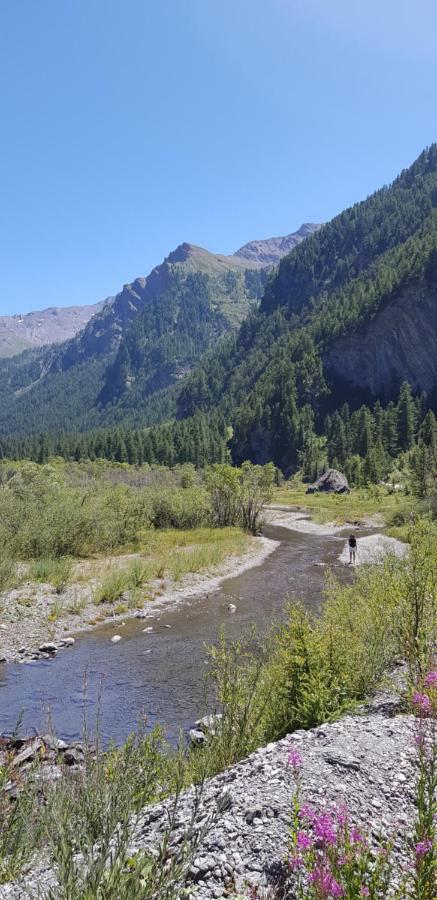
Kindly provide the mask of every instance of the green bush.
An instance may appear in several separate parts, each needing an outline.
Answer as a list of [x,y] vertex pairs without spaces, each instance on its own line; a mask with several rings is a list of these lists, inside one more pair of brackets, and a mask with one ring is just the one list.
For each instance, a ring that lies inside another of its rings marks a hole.
[[152,493],[152,523],[157,528],[168,528],[189,529],[208,524],[210,513],[209,499],[206,490],[202,487],[193,486],[185,488],[163,488]]

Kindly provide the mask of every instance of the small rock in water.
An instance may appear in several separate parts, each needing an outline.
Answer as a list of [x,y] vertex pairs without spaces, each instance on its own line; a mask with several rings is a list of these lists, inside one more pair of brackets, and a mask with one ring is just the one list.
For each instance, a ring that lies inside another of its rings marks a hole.
[[42,653],[47,653],[51,654],[57,652],[57,645],[52,642],[48,642],[41,644],[39,647],[39,651]]
[[231,603],[229,603],[227,609],[228,607],[228,611],[232,612],[232,613],[236,611],[237,608],[235,604]]
[[7,630],[7,626],[4,624],[0,624],[0,628],[1,630],[5,630],[5,631]]
[[121,636],[119,635],[115,635],[111,638],[111,642],[114,643],[116,643],[122,640]]
[[160,624],[161,629],[162,628],[165,628],[170,629],[171,627],[171,625],[167,624]]
[[152,633],[154,629],[152,628],[154,627],[150,626],[143,629],[143,633]]
[[75,643],[75,639],[72,637],[66,637],[61,640],[61,644],[65,647],[73,646]]

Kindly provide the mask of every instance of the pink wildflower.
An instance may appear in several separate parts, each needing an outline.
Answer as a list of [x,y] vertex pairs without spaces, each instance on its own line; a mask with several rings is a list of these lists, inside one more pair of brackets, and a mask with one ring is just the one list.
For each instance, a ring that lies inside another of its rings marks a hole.
[[354,843],[362,843],[364,840],[363,835],[359,832],[357,828],[353,827],[351,831],[351,841]]
[[290,871],[292,872],[300,868],[304,865],[304,860],[298,853],[291,855],[288,859],[288,866]]
[[313,827],[315,836],[323,843],[328,844],[335,844],[337,837],[332,817],[327,813],[323,813],[314,818]]
[[302,805],[299,811],[299,818],[307,820],[309,823],[313,823],[316,817],[313,809],[309,806],[310,805],[306,803]]
[[426,839],[416,844],[415,848],[415,852],[417,857],[421,857],[427,854],[432,848],[432,840]]
[[426,694],[415,692],[412,697],[412,701],[418,712],[422,715],[429,715],[431,711],[431,703],[430,699]]
[[303,761],[301,755],[297,749],[291,747],[288,757],[288,765],[296,770],[302,767]]
[[364,885],[363,884],[360,888],[360,896],[364,897],[368,897],[370,896],[370,892],[368,887]]
[[297,835],[296,842],[299,849],[304,850],[308,850],[313,846],[313,842],[311,838],[307,833],[303,831],[299,831]]
[[437,671],[433,670],[431,670],[427,675],[425,678],[424,682],[425,686],[430,687],[437,687]]
[[334,808],[333,813],[334,817],[336,817],[338,823],[342,828],[347,824],[348,820],[348,811],[345,805]]
[[344,890],[340,884],[336,880],[328,868],[322,866],[318,866],[309,874],[309,882],[314,885],[323,896],[336,898],[344,896]]

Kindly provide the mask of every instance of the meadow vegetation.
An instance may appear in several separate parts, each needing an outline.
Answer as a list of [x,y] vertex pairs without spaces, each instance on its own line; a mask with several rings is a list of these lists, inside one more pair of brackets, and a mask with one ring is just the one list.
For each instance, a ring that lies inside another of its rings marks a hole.
[[[166,576],[178,580],[190,572],[200,572],[220,565],[227,556],[243,552],[249,546],[243,532],[257,532],[263,505],[272,492],[274,468],[247,465],[238,471],[226,464],[213,466],[203,474],[188,465],[169,470],[163,467],[113,465],[101,462],[65,464],[58,459],[44,466],[28,462],[3,464],[0,471],[0,591],[19,582],[19,562],[21,575],[35,582],[51,583],[60,594],[75,574],[74,560],[113,558],[115,563],[121,553],[138,553],[142,556],[123,572],[118,565],[110,567],[96,593],[97,601],[114,602],[126,591],[141,587],[148,581]],[[224,517],[217,516],[217,505],[228,490],[230,479],[233,496],[232,510]]]

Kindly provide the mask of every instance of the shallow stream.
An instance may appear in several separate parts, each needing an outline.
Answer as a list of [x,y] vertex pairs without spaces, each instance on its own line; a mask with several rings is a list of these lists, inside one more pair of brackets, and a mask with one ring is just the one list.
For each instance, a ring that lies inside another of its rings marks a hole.
[[[107,624],[77,635],[75,647],[59,653],[55,659],[21,664],[0,665],[0,733],[12,731],[22,714],[22,732],[47,730],[48,716],[58,736],[71,740],[82,737],[84,714],[93,729],[98,709],[100,731],[104,741],[121,742],[145,715],[149,724],[165,723],[168,737],[175,741],[180,729],[188,729],[197,718],[205,713],[208,705],[205,691],[206,645],[215,642],[222,626],[228,637],[238,638],[248,632],[253,624],[262,635],[274,621],[281,618],[287,598],[300,598],[309,609],[316,611],[320,608],[326,572],[329,565],[343,581],[351,577],[350,569],[338,563],[338,557],[345,544],[345,534],[307,534],[271,525],[264,528],[264,535],[281,542],[279,547],[260,565],[224,582],[219,590],[180,601],[179,605],[155,610],[150,603],[150,612],[157,618],[144,620],[128,619],[122,629],[117,622],[117,631],[123,639],[114,645],[109,640],[115,633],[113,624]],[[236,605],[235,613],[228,610],[229,602]],[[153,626],[153,633],[144,633],[143,628]]]

